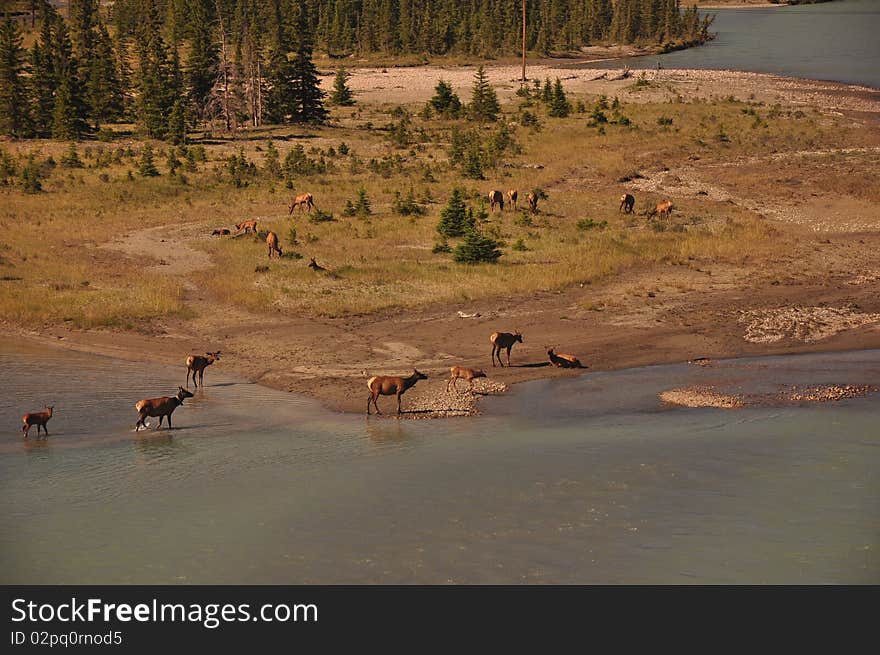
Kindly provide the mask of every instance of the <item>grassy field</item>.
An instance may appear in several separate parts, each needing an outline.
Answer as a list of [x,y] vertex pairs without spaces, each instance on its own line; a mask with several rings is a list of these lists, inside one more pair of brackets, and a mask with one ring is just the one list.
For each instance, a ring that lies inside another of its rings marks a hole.
[[[198,289],[213,301],[260,312],[336,316],[489,297],[508,297],[592,282],[629,269],[661,262],[686,264],[693,259],[730,262],[759,257],[778,246],[772,227],[754,211],[706,197],[677,198],[671,222],[659,222],[641,214],[666,194],[637,192],[636,214],[620,215],[617,201],[630,180],[666,169],[740,162],[757,194],[773,195],[766,187],[789,164],[764,165],[760,159],[770,153],[794,153],[863,145],[858,125],[810,110],[792,111],[732,98],[686,101],[670,89],[666,101],[634,102],[638,81],[601,112],[612,122],[593,124],[598,97],[570,95],[569,101],[584,108],[566,118],[550,118],[540,101],[522,107],[522,98],[505,104],[500,122],[480,124],[423,115],[423,103],[333,108],[330,125],[319,127],[266,127],[240,134],[235,140],[196,132],[185,149],[139,139],[128,126],[117,126],[114,139],[76,144],[80,165],[63,164],[71,145],[43,140],[0,144],[6,161],[0,174],[0,316],[24,328],[50,324],[148,330],[156,318],[194,316],[187,289]],[[503,254],[497,264],[457,265],[448,253],[434,253],[438,217],[454,186],[462,188],[478,214],[490,189],[518,189],[520,210],[488,213],[479,230],[501,242]],[[270,261],[261,237],[211,238],[211,230],[251,218],[279,235],[286,257]],[[859,162],[849,175],[823,174],[822,191],[858,194],[876,203],[876,186],[858,183],[870,177],[870,162]],[[450,161],[451,132],[471,132],[463,141],[484,150],[483,180],[464,177],[461,166]],[[162,270],[163,249],[193,248],[210,254],[212,268],[167,274]],[[311,191],[319,210],[334,219],[315,223],[308,214],[286,214],[293,194]],[[158,228],[156,245],[139,252],[113,246],[148,228]],[[270,139],[282,164],[295,147],[303,152],[279,178],[266,168]],[[21,172],[31,156],[42,172],[42,193],[26,193]],[[145,145],[153,146],[159,177],[141,177],[139,167]],[[535,216],[525,211],[525,195],[534,188],[547,193]],[[372,213],[346,216],[346,204],[356,203],[362,188]],[[405,215],[395,210],[395,196],[414,199],[418,214]],[[537,117],[541,128],[523,126],[523,110]],[[316,272],[306,267],[311,256],[331,272]]]

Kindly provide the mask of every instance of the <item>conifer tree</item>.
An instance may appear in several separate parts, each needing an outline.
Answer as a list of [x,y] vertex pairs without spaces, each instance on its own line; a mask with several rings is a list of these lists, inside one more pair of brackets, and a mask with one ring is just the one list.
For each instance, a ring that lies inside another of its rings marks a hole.
[[150,144],[146,144],[143,148],[139,162],[139,174],[144,177],[154,177],[159,175],[159,172],[155,166],[153,149]]
[[464,235],[473,225],[469,222],[473,220],[473,214],[469,216],[464,200],[464,193],[460,188],[454,188],[447,204],[441,212],[441,216],[436,229],[438,233],[441,237],[459,237]]
[[473,92],[471,102],[469,106],[469,111],[472,118],[479,121],[493,121],[497,120],[500,109],[496,93],[489,83],[484,67],[480,66],[474,76]]
[[465,236],[464,240],[457,246],[453,252],[454,262],[472,264],[481,263],[495,263],[502,255],[498,242],[491,238],[482,234],[475,229],[470,229]]
[[461,110],[461,102],[458,96],[454,92],[451,85],[444,80],[440,79],[435,89],[435,93],[429,102],[431,107],[439,114],[448,117],[457,117]]
[[343,67],[337,70],[334,82],[333,92],[328,102],[332,105],[343,106],[353,106],[355,103],[354,97],[350,89],[347,85],[347,81],[351,75]]
[[328,113],[324,106],[323,100],[325,93],[321,90],[316,68],[312,60],[313,47],[307,3],[301,2],[298,6],[298,15],[296,35],[297,39],[295,55],[292,64],[292,85],[297,104],[294,120],[300,122],[320,123],[326,119]]
[[218,49],[211,11],[211,0],[189,0],[188,5],[189,12],[188,16],[189,48],[186,64],[186,74],[187,96],[198,119],[205,120],[207,108],[218,73]]
[[52,49],[51,54],[57,88],[55,90],[52,114],[51,133],[53,138],[63,140],[77,140],[87,132],[86,111],[80,79],[77,74],[78,68],[77,61],[72,51],[72,45],[65,22],[59,17],[54,23],[52,34]]
[[110,37],[103,23],[99,23],[92,48],[93,56],[87,78],[85,91],[87,103],[90,109],[90,115],[97,128],[102,123],[120,118],[123,112],[123,90],[117,72],[115,55]]
[[27,118],[25,111],[27,107],[25,86],[23,78],[24,66],[24,51],[22,47],[22,36],[16,24],[8,17],[0,27],[0,133],[18,137],[25,135],[27,128]]
[[564,117],[568,116],[571,110],[571,106],[568,101],[561,83],[560,79],[557,77],[554,85],[549,107],[548,114],[553,117]]

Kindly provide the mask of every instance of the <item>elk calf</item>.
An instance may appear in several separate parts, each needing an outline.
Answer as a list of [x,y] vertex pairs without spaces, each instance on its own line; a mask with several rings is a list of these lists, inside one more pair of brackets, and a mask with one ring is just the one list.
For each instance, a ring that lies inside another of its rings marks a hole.
[[24,438],[28,438],[30,428],[36,424],[39,436],[41,427],[47,436],[48,432],[46,425],[48,420],[52,418],[54,406],[50,406],[46,405],[44,411],[27,413],[22,416],[22,420],[23,424],[21,429],[24,433]]
[[457,390],[457,381],[459,378],[466,380],[469,384],[468,390],[473,390],[473,380],[476,378],[485,378],[486,376],[483,370],[476,370],[458,366],[454,366],[450,368],[451,375],[450,379],[447,383],[446,391],[448,392],[451,383],[453,389]]
[[674,204],[670,201],[667,201],[656,204],[654,209],[650,214],[657,214],[660,219],[664,218],[664,217],[668,219],[671,215],[671,213],[674,208]]
[[145,419],[148,417],[159,417],[159,423],[158,427],[161,427],[163,418],[167,416],[168,429],[172,429],[171,416],[174,411],[178,406],[182,405],[185,398],[193,397],[194,394],[188,391],[182,387],[178,387],[178,392],[175,396],[150,399],[144,399],[137,402],[135,406],[138,413],[138,420],[136,424],[136,433],[142,426],[146,428]]
[[556,354],[553,348],[548,350],[548,354],[550,361],[554,366],[562,368],[584,368],[578,358],[572,355],[562,353]]
[[494,210],[497,205],[502,212],[504,208],[504,201],[502,192],[497,190],[493,190],[488,193],[488,198],[490,207],[490,211],[494,211]]
[[326,271],[327,269],[316,262],[315,258],[311,258],[308,267],[317,272],[320,271]]
[[512,189],[507,191],[507,196],[509,204],[510,204],[515,212],[517,208],[518,190]]
[[629,213],[633,212],[635,200],[634,196],[630,194],[623,194],[620,199],[620,204],[619,211],[622,211],[624,213]]
[[495,358],[497,353],[498,362],[503,368],[503,364],[500,355],[502,348],[506,349],[508,366],[510,366],[510,353],[513,346],[516,342],[523,343],[523,336],[518,332],[513,333],[499,332],[495,332],[489,337],[492,344],[492,366],[495,367]]
[[249,232],[256,234],[257,230],[257,220],[253,219],[244,221],[235,225],[237,233],[244,231],[245,235]]
[[229,229],[227,228],[220,228],[218,229],[214,229],[212,232],[212,236],[225,236],[230,234],[231,233]]
[[301,208],[305,207],[306,210],[310,212],[314,208],[313,195],[310,193],[303,193],[295,196],[289,208],[289,214],[292,214],[295,208]]
[[[205,368],[220,359],[220,351],[209,352],[204,356],[190,354],[186,359],[187,373],[187,377],[186,384],[188,386],[191,375],[195,387],[203,386],[203,377]],[[196,383],[196,373],[199,377],[199,384]]]
[[278,235],[270,230],[266,238],[266,243],[268,247],[268,256],[271,260],[273,254],[280,258],[283,254],[281,247],[279,245]]
[[538,201],[538,196],[535,192],[530,192],[527,197],[527,199],[531,213],[537,213]]
[[367,382],[370,393],[367,404],[367,414],[370,415],[370,403],[372,402],[376,410],[376,414],[381,414],[377,404],[377,398],[381,395],[396,395],[397,399],[397,414],[401,414],[401,395],[407,390],[413,386],[420,380],[427,379],[427,376],[413,368],[413,374],[408,377],[378,376],[371,377]]

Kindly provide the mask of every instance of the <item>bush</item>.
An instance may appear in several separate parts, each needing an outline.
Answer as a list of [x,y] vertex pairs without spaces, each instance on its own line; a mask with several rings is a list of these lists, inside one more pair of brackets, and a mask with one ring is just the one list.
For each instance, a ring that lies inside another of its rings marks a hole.
[[519,238],[514,244],[511,248],[515,251],[522,252],[528,251],[529,249],[524,242],[523,238]]
[[576,226],[579,230],[586,231],[593,229],[603,229],[608,226],[607,221],[596,222],[592,219],[580,219],[576,224]]
[[141,176],[146,177],[151,177],[158,176],[159,172],[155,166],[152,146],[148,144],[143,148],[139,162],[139,166],[138,171]]
[[491,238],[483,235],[475,230],[470,230],[465,237],[461,244],[458,245],[453,252],[453,258],[455,262],[468,264],[483,263],[495,263],[502,254],[498,242]]
[[452,249],[449,245],[447,240],[445,238],[440,241],[436,243],[432,249],[432,253],[436,254],[443,253],[451,253]]
[[[309,222],[313,223],[332,222],[336,220],[333,214],[325,212],[316,208],[309,218]],[[295,243],[296,236],[296,232],[295,228],[291,228],[291,239],[292,243]]]
[[464,202],[464,192],[458,188],[454,188],[447,204],[441,212],[441,217],[436,229],[438,233],[443,237],[457,237],[462,236],[474,227],[472,222],[474,218],[472,213],[468,213],[467,208]]
[[450,84],[441,79],[435,88],[435,94],[429,101],[428,106],[442,116],[449,118],[455,118],[460,114],[462,106],[460,100],[453,90]]
[[75,143],[71,142],[66,153],[61,157],[61,166],[67,168],[82,168],[84,167],[83,163],[78,154]]

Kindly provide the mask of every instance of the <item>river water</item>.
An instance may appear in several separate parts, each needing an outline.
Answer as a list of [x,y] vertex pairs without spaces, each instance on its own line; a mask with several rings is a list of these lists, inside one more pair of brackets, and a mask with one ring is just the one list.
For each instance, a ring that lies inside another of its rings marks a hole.
[[[518,385],[510,395],[485,400],[486,415],[463,419],[414,421],[335,414],[310,400],[224,377],[221,363],[206,372],[207,387],[174,413],[175,430],[133,433],[136,399],[173,393],[186,371],[0,342],[0,368],[4,375],[0,418],[0,583],[880,583],[880,400],[870,397],[817,406],[729,410],[664,408],[657,392],[682,384],[717,383],[748,390],[791,381],[875,383],[880,375],[880,351],[728,361],[710,367],[660,366]],[[57,405],[48,438],[22,440],[19,415],[45,401]]]
[[716,16],[711,31],[716,32],[718,37],[703,46],[656,56],[630,58],[591,66],[621,68],[625,66],[635,69],[656,68],[658,60],[665,69],[726,69],[777,74],[785,76],[834,81],[880,88],[880,3],[876,0],[837,0],[826,3],[766,8],[705,10]]

